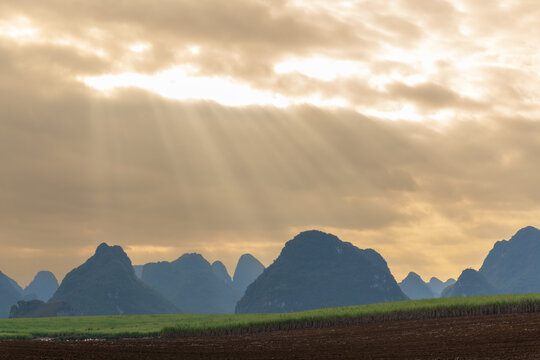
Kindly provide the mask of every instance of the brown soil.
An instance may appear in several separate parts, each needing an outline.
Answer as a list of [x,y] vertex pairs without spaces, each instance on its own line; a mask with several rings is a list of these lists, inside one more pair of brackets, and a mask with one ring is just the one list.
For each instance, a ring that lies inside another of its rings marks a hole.
[[0,359],[204,359],[208,358],[215,359],[540,359],[540,314],[514,314],[422,320],[399,321],[305,330],[281,331],[238,336],[222,336],[169,339],[146,339],[106,341],[52,341],[38,340],[16,341],[0,341]]

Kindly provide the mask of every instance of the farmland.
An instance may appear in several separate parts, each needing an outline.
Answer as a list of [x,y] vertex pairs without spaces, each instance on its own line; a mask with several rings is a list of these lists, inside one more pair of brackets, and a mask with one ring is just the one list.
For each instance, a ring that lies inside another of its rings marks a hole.
[[540,313],[476,316],[465,316],[450,318],[393,321],[355,325],[224,336],[206,336],[183,338],[154,338],[107,340],[44,341],[40,340],[0,340],[0,359],[29,359],[50,360],[67,359],[73,360],[86,359],[102,360],[115,359],[134,360],[202,359],[369,359],[537,359],[540,351]]
[[230,334],[235,335],[273,331],[355,325],[383,321],[432,319],[468,316],[506,314],[540,312],[540,294],[527,294],[525,295],[505,295],[419,300],[324,309],[296,313],[276,314],[211,315],[182,314],[178,315],[134,315],[112,316],[72,317],[26,319],[0,319],[0,339],[23,339],[48,337],[62,339],[107,338],[173,337]]

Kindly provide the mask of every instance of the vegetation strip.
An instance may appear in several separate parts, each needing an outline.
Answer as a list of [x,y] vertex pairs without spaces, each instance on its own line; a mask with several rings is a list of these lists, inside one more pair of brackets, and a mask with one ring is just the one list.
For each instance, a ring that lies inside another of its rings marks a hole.
[[107,339],[149,337],[170,337],[242,334],[280,330],[287,330],[336,326],[376,322],[450,317],[540,312],[540,294],[527,294],[523,295],[501,295],[434,299],[407,301],[324,309],[293,313],[271,314],[211,315],[182,314],[178,315],[142,315],[65,317],[26,319],[0,319],[0,339],[41,338],[72,339],[94,338]]
[[434,299],[399,302],[326,309],[287,314],[283,317],[266,319],[262,318],[250,323],[245,323],[232,324],[210,328],[194,329],[185,326],[169,327],[165,328],[162,333],[162,337],[234,335],[273,331],[339,326],[356,325],[364,323],[456,317],[540,312],[540,293],[531,295],[485,296],[464,298]]

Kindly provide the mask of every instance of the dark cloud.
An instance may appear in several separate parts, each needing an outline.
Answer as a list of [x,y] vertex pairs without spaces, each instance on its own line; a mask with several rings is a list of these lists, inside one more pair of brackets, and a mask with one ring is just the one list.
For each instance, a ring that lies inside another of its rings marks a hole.
[[453,109],[469,108],[478,109],[486,106],[485,105],[471,99],[468,99],[450,89],[444,87],[437,84],[429,83],[423,83],[411,86],[400,83],[395,83],[388,87],[389,95],[395,99],[403,99],[411,101],[421,107],[432,109],[450,108]]

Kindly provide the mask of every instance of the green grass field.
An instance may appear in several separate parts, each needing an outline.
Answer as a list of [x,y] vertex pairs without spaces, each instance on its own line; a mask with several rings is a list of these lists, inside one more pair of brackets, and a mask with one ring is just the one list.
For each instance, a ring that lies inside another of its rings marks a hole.
[[105,338],[174,336],[239,333],[350,324],[377,321],[432,318],[458,316],[526,312],[540,312],[540,294],[527,294],[525,295],[503,295],[419,300],[324,309],[294,313],[278,314],[216,315],[134,315],[112,316],[70,317],[24,319],[0,319],[0,339],[48,337],[57,338]]

